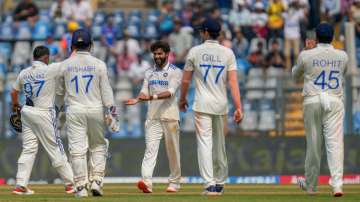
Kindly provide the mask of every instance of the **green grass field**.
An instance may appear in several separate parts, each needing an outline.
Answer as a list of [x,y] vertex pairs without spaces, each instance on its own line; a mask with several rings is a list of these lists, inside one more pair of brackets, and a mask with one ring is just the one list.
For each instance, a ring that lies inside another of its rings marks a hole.
[[35,195],[27,196],[19,196],[11,194],[12,186],[0,186],[0,202],[15,202],[20,201],[24,202],[43,201],[54,202],[81,201],[104,201],[115,202],[119,201],[124,202],[128,201],[135,202],[165,202],[214,201],[224,202],[229,201],[274,202],[301,202],[334,201],[338,202],[343,201],[360,201],[360,185],[345,185],[344,188],[345,195],[340,198],[335,198],[330,195],[330,190],[329,186],[323,186],[319,187],[319,194],[316,196],[307,196],[304,192],[300,191],[296,185],[227,185],[225,194],[221,196],[201,196],[202,189],[201,185],[183,185],[179,193],[170,194],[165,192],[166,184],[155,184],[154,189],[154,193],[150,194],[144,194],[137,190],[135,184],[106,184],[104,191],[105,196],[100,198],[89,197],[87,198],[76,198],[72,195],[68,195],[64,193],[63,185],[35,185],[29,186],[35,191]]

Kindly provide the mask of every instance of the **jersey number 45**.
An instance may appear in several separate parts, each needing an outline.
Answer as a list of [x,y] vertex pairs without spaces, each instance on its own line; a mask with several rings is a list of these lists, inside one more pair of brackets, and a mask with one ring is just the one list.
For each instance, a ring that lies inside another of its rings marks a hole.
[[340,72],[338,71],[330,71],[329,75],[327,77],[325,69],[318,75],[318,76],[314,82],[315,85],[320,86],[321,86],[321,89],[325,89],[326,87],[330,89],[337,89],[339,86],[339,79],[338,77]]

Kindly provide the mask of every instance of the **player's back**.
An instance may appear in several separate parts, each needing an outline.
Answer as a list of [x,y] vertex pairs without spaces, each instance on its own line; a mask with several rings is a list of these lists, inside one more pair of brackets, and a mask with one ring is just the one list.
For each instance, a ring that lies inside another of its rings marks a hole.
[[26,100],[26,105],[33,106],[33,107],[46,109],[54,107],[55,93],[56,83],[56,79],[59,72],[59,63],[55,63],[48,66],[44,63],[38,61],[34,61],[32,65],[21,71],[15,84],[14,83],[14,88],[17,90],[23,89]]
[[104,107],[103,101],[104,99],[113,100],[111,87],[107,85],[105,90],[104,87],[105,86],[100,83],[104,82],[108,83],[106,66],[104,62],[92,56],[87,52],[83,52],[79,51],[66,60],[61,64],[61,77],[66,92],[65,100],[65,104],[69,106],[94,107]]
[[191,49],[188,56],[188,61],[187,65],[193,67],[196,92],[195,91],[194,109],[195,111],[213,114],[220,114],[218,115],[226,114],[228,110],[227,105],[227,92],[226,87],[228,70],[236,70],[236,66],[235,57],[232,50],[221,45],[216,41],[208,40],[202,44]]
[[344,51],[335,49],[331,45],[323,44],[317,44],[319,45],[315,48],[307,51],[303,51],[299,57],[304,68],[304,87],[303,92],[304,96],[311,96],[318,95],[323,92],[326,92],[330,95],[338,97],[343,97],[343,76],[345,72],[348,60],[348,56]]

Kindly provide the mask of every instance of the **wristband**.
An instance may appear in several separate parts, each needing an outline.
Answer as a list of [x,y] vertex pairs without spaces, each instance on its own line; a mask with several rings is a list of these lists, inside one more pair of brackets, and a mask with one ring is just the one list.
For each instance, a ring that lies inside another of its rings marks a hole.
[[153,94],[153,100],[157,100],[158,98],[159,97],[155,94],[154,96]]

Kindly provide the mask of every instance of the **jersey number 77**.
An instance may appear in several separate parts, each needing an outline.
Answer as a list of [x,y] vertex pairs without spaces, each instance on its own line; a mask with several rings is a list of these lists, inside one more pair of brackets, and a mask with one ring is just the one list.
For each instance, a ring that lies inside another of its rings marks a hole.
[[214,69],[217,70],[217,74],[215,79],[215,83],[218,83],[218,81],[221,75],[222,74],[225,67],[226,66],[221,65],[217,65],[205,64],[200,64],[201,69],[202,68],[205,68],[205,72],[203,78],[204,82],[208,82],[207,81],[208,74],[211,69],[214,70]]

